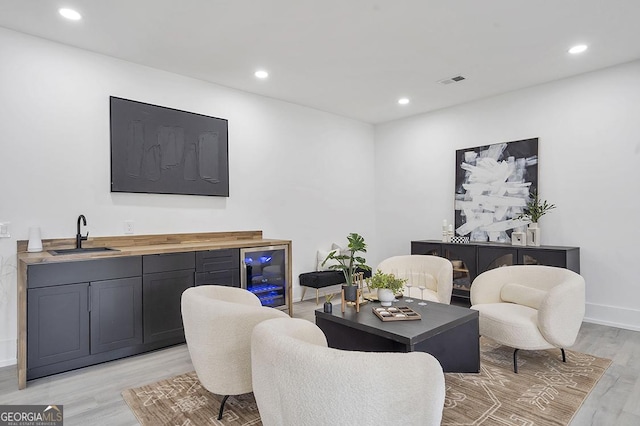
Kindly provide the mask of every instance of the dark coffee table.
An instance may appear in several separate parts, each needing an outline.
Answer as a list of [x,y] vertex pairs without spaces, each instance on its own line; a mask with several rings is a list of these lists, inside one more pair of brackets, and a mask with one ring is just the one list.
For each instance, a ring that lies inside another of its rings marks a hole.
[[330,347],[345,350],[380,352],[406,352],[417,351],[426,352],[434,356],[440,363],[445,372],[475,373],[479,372],[480,366],[479,335],[479,312],[464,307],[428,302],[426,306],[419,306],[416,299],[413,303],[397,302],[393,306],[407,306],[421,314],[421,320],[384,322],[372,312],[372,307],[380,307],[379,303],[369,303],[361,306],[358,314],[353,307],[347,307],[343,314],[336,305],[333,313],[324,313],[322,309],[315,311],[316,324],[323,330]]

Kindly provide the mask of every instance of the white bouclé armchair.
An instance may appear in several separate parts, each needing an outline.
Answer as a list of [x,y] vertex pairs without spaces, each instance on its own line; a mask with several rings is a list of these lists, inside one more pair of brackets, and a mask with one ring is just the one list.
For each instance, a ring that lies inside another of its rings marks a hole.
[[479,321],[480,335],[491,339],[503,345],[514,348],[514,372],[518,372],[517,361],[518,350],[542,350],[556,348],[561,349],[563,361],[566,361],[564,349],[574,344],[585,314],[585,283],[583,277],[576,273],[564,268],[536,265],[516,265],[497,268],[484,272],[475,278],[471,287],[471,308],[479,311]]
[[441,366],[433,356],[423,352],[400,353],[384,353],[349,351],[328,348],[326,339],[321,329],[311,322],[301,319],[273,319],[261,323],[254,328],[252,339],[252,355],[253,387],[262,423],[267,426],[381,425],[440,425],[444,403],[445,391],[444,375]]
[[395,275],[399,278],[407,279],[412,288],[405,290],[405,295],[411,297],[420,297],[421,293],[418,286],[426,287],[423,291],[424,299],[445,304],[450,304],[453,285],[453,270],[451,262],[448,259],[437,256],[429,255],[402,255],[388,258],[382,261],[376,268],[385,273],[391,273]]
[[186,342],[195,371],[203,387],[213,393],[224,396],[219,412],[218,419],[222,417],[225,403],[229,395],[238,395],[252,392],[251,365],[251,352],[250,348],[251,334],[255,325],[267,319],[280,318],[290,318],[285,313],[276,309],[262,306],[257,296],[244,289],[214,285],[204,285],[190,288],[183,292],[181,306]]

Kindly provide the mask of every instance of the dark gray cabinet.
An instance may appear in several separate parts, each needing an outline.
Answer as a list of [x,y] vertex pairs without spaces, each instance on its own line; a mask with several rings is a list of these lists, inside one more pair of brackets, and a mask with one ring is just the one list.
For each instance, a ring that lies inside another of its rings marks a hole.
[[88,292],[89,283],[81,283],[68,285],[38,288],[28,291],[27,300],[28,305],[27,330],[27,336],[28,354],[27,361],[29,368],[37,367],[61,362],[89,355],[90,351],[89,332],[89,315]]
[[492,243],[477,243],[463,244],[445,243],[435,240],[411,241],[411,254],[420,254],[437,255],[451,260],[454,272],[453,281],[453,296],[468,300],[471,284],[477,275],[488,270],[507,265],[519,265],[536,264],[566,268],[578,273],[580,272],[580,251],[579,247],[543,246],[536,247],[528,246],[516,246]]
[[91,308],[90,317],[91,325],[90,329],[91,349],[92,354],[128,347],[142,343],[142,281],[141,277],[126,278],[92,282],[90,286]]
[[195,285],[219,285],[236,287],[240,287],[240,249],[221,249],[219,250],[213,250],[196,252],[196,268]]
[[27,266],[27,379],[32,379],[128,355],[132,346],[142,342],[142,311],[141,286],[142,264],[140,256],[32,264]]
[[194,286],[195,256],[193,252],[185,253],[150,255],[143,257],[143,307],[144,329],[144,342],[148,343],[164,341],[168,344],[172,344],[184,342],[184,332],[181,311],[181,294],[188,288]]
[[194,285],[212,284],[240,287],[240,250],[236,248],[204,251],[137,256],[112,257],[97,259],[45,262],[27,265],[27,380],[145,352],[184,342],[184,333],[180,308],[182,291]]

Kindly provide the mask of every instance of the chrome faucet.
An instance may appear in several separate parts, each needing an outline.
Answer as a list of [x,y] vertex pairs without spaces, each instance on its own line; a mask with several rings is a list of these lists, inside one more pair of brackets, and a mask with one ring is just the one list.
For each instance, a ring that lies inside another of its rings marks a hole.
[[82,247],[82,241],[84,241],[88,239],[88,237],[89,233],[88,233],[84,236],[82,236],[80,232],[81,222],[82,220],[83,225],[86,226],[87,224],[86,219],[84,215],[80,215],[77,220],[77,224],[76,245],[76,249],[81,249]]

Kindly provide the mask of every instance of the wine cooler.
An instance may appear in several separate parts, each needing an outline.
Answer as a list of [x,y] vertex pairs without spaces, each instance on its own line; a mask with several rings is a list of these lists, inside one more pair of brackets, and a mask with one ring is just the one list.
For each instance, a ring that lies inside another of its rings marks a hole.
[[272,307],[283,310],[288,310],[288,279],[287,275],[288,267],[288,247],[283,245],[265,247],[245,248],[240,250],[241,264],[242,269],[241,274],[241,286],[256,295],[259,299],[263,306]]

